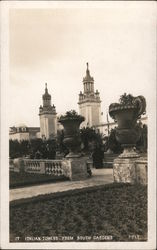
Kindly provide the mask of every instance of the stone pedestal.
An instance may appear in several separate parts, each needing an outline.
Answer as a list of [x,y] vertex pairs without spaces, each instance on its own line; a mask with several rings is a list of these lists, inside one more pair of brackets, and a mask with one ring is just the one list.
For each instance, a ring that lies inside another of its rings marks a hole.
[[119,157],[114,160],[113,169],[113,174],[115,183],[116,182],[131,183],[133,184],[138,183],[146,185],[147,183],[147,160],[141,157],[134,151],[132,150],[130,151],[126,150],[128,151],[124,151]]
[[22,158],[15,158],[13,161],[14,168],[14,172],[24,172],[24,162]]
[[77,181],[86,179],[88,177],[87,170],[87,159],[82,157],[76,157],[74,158],[68,158],[64,160],[63,161],[62,163],[64,171],[65,176],[69,177],[71,181]]
[[142,185],[147,185],[147,178],[148,180],[147,171],[147,159],[143,157],[140,157],[140,158],[136,160],[135,165],[136,163],[136,182],[139,183],[144,184]]
[[113,169],[113,173],[115,183],[116,182],[131,183],[135,183],[136,181],[135,166],[135,162],[137,158],[119,158],[119,157],[114,160]]

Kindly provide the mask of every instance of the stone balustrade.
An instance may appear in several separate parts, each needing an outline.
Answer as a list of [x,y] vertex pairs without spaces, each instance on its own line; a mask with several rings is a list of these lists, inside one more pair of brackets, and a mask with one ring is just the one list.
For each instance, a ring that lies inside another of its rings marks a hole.
[[27,160],[28,159],[25,160],[24,158],[24,164],[25,168],[24,166],[26,172],[38,173],[41,172],[41,165],[40,167],[41,163],[40,165],[41,162],[38,160],[29,160],[31,159]]
[[42,174],[58,176],[63,176],[67,177],[71,180],[79,180],[87,178],[88,172],[87,174],[87,169],[91,168],[91,164],[93,163],[88,161],[88,157],[82,157],[84,158],[79,158],[74,161],[72,159],[52,160],[36,159],[18,158],[13,160],[13,162],[14,170],[12,167],[10,170],[18,172],[25,171],[23,172]]
[[45,173],[51,175],[58,175],[56,176],[64,175],[63,164],[62,165],[62,160],[52,160],[54,161],[50,160],[52,161],[46,161],[45,164]]
[[51,175],[58,175],[56,176],[64,175],[63,167],[62,162],[62,160],[44,160],[38,159],[40,160],[34,159],[24,159],[24,166],[25,172],[34,173],[46,174]]

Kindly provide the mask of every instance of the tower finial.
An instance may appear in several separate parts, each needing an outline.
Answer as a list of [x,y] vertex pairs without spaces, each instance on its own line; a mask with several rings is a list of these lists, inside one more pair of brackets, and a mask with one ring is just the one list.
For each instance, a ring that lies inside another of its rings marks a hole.
[[45,85],[45,93],[48,93],[47,84],[46,82]]
[[87,63],[87,71],[88,69],[88,65],[89,65],[87,61],[86,65]]
[[86,81],[87,82],[88,81],[89,82],[94,81],[93,77],[91,77],[89,68],[89,64],[87,61],[86,65],[87,65],[86,71],[86,75],[83,79],[84,83]]

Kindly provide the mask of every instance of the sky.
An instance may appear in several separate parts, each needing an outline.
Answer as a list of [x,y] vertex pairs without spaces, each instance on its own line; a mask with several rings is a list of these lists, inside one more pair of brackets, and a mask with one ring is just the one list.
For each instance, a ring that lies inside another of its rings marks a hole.
[[145,1],[133,2],[97,2],[96,8],[89,4],[84,5],[82,1],[78,7],[77,3],[71,7],[62,7],[58,2],[58,8],[51,3],[50,8],[11,8],[9,14],[9,57],[10,61],[9,68],[10,75],[9,94],[9,126],[24,124],[31,126],[39,126],[39,106],[42,105],[42,95],[44,92],[46,82],[48,86],[48,90],[51,95],[52,103],[56,106],[56,110],[59,115],[69,110],[74,109],[78,112],[78,93],[83,90],[83,85],[82,81],[86,71],[86,62],[88,62],[91,75],[95,81],[95,89],[99,90],[101,100],[102,122],[106,122],[106,116],[109,105],[113,102],[117,102],[119,98],[124,92],[133,94],[135,96],[142,95],[146,98],[148,110],[155,105],[153,96],[156,88],[155,84],[156,36],[155,32],[156,28],[156,12],[154,6],[154,2]]

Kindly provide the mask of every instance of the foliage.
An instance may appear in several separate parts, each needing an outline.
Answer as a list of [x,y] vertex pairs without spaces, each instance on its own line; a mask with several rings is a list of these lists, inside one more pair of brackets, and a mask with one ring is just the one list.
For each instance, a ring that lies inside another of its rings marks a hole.
[[123,93],[125,94],[121,95],[119,100],[120,104],[125,105],[132,105],[133,104],[133,100],[136,99],[130,94]]
[[35,154],[36,152],[41,150],[42,146],[42,141],[43,143],[42,139],[38,138],[36,139],[31,139],[29,143],[29,147],[28,154],[30,154],[31,158],[35,158]]
[[146,153],[147,151],[147,142],[148,138],[146,137],[148,137],[147,126],[145,123],[142,127],[140,123],[135,127],[140,130],[140,134],[141,134],[140,138],[137,142],[136,146],[137,150],[138,150],[142,153]]
[[20,241],[24,241],[26,236],[57,236],[61,235],[68,236],[73,236],[75,241],[78,235],[84,236],[88,235],[92,237],[95,235],[112,235],[113,237],[112,241],[137,241],[134,237],[134,239],[129,238],[129,235],[140,235],[141,240],[147,240],[147,187],[140,185],[118,184],[113,183],[105,186],[90,188],[79,190],[71,190],[67,192],[52,194],[42,195],[38,197],[11,202],[10,211],[10,240],[15,241],[16,235],[20,237]]
[[55,159],[56,151],[56,141],[51,139],[52,140],[47,140],[43,141],[42,139],[38,138],[34,139],[32,139],[29,141],[21,140],[23,141],[11,140],[9,142],[9,154],[11,158],[14,158],[28,156],[31,158],[35,158],[50,159]]
[[69,151],[63,141],[64,139],[64,130],[60,130],[62,131],[57,131],[57,150],[59,153],[63,153],[64,156],[69,153]]
[[25,140],[19,142],[18,140],[9,140],[9,154],[11,158],[16,158],[27,155],[29,150],[29,141]]
[[9,140],[9,156],[12,158],[16,158],[20,156],[20,149],[18,140]]
[[37,185],[43,183],[51,182],[53,183],[59,181],[64,181],[69,179],[63,176],[54,176],[42,174],[29,173],[23,172],[17,173],[19,172],[10,172],[9,179],[10,177],[10,188],[22,187],[27,186],[31,186],[35,184]]
[[80,115],[74,110],[69,110],[71,111],[67,111],[65,115],[61,115],[60,118],[61,119],[67,119],[67,118],[71,119],[78,118],[84,120],[84,117]]
[[87,127],[85,128],[80,129],[80,133],[82,142],[83,142],[84,148],[83,150],[86,152],[90,151],[91,149],[91,144],[93,144],[93,146],[102,146],[103,142],[103,139],[102,134],[98,133],[92,128]]
[[98,168],[103,168],[104,151],[102,147],[98,146],[96,146],[93,151],[92,155],[93,163],[93,167]]
[[120,144],[116,139],[115,132],[116,134],[116,128],[112,129],[111,129],[108,139],[106,141],[106,146],[105,144],[106,148],[106,152],[109,148],[110,149],[114,152],[112,153],[121,153],[123,149],[122,148]]

